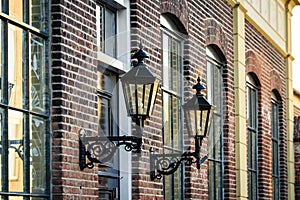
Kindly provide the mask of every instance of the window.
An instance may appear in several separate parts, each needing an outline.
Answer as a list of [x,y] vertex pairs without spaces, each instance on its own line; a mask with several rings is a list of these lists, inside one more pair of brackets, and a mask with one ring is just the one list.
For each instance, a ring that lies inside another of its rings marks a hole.
[[97,29],[97,43],[98,49],[99,51],[108,55],[112,57],[116,57],[116,17],[117,17],[115,9],[112,9],[104,5],[102,5],[98,4],[96,8]]
[[272,117],[271,121],[272,133],[272,178],[273,200],[279,200],[280,195],[280,177],[279,170],[280,172],[279,166],[280,162],[279,161],[279,115],[279,109],[280,103],[276,97],[276,96],[273,92],[272,95],[272,102],[271,100],[272,106]]
[[0,195],[2,199],[23,199],[24,196],[41,199],[50,199],[50,173],[49,168],[50,164],[49,125],[50,118],[49,113],[49,83],[48,50],[48,26],[47,22],[48,16],[48,5],[43,1],[29,1],[25,4],[26,1],[14,0],[16,1],[2,1],[1,12],[5,13],[11,17],[7,19],[4,14],[1,18],[0,33],[1,57],[0,78],[0,117],[1,121],[0,126],[1,131],[0,140],[0,163],[1,167],[0,174],[0,181],[2,186],[0,190]]
[[[163,107],[163,133],[164,153],[182,153],[183,149],[182,120],[181,114],[182,96],[182,57],[181,59],[182,51],[182,46],[180,38],[168,29],[165,28],[164,24],[174,27],[176,26],[166,17],[162,16],[162,20],[163,29],[162,27],[163,71],[163,85],[162,89]],[[172,175],[164,177],[164,199],[183,199],[183,165]]]
[[[98,72],[98,103],[99,135],[104,138],[108,136],[117,136],[119,133],[118,126],[116,123],[118,119],[118,107],[117,105],[118,93],[116,89],[117,79],[117,74],[113,73],[108,70],[102,71],[101,68]],[[104,156],[102,161],[104,161],[99,167],[99,199],[110,199],[114,200],[119,199],[119,152],[112,152],[111,157],[108,158],[109,152],[105,152],[105,156]],[[108,138],[103,140],[104,144],[107,146],[115,146]]]
[[248,138],[248,195],[251,200],[257,199],[257,173],[258,169],[257,158],[257,151],[258,145],[257,147],[258,121],[258,88],[255,80],[254,79],[251,75],[247,75],[246,80],[247,78],[247,106]]
[[[120,73],[124,72],[126,66],[130,66],[130,55],[127,53],[130,52],[130,43],[126,42],[130,40],[130,35],[127,30],[130,23],[130,20],[128,16],[128,9],[130,6],[130,0],[125,0],[121,2],[114,0],[109,1],[105,0],[98,0],[96,7],[96,26],[98,53],[97,58],[99,62],[98,71],[98,112],[99,126],[98,135],[106,139],[103,141],[109,149],[114,149],[117,151],[105,152],[104,159],[99,158],[103,162],[99,167],[99,199],[120,199],[120,197],[128,195],[131,181],[128,177],[127,171],[124,171],[124,161],[128,162],[128,153],[120,151],[110,139],[106,137],[118,136],[123,127],[119,119],[119,113],[123,108],[119,106],[119,87],[118,85]],[[120,184],[120,175],[122,178],[122,183],[126,183],[121,185]],[[111,155],[108,159],[107,155]]]
[[206,50],[207,60],[207,72],[208,76],[207,79],[208,99],[215,108],[213,113],[211,125],[209,130],[208,139],[209,165],[209,199],[216,200],[223,199],[223,187],[222,183],[223,167],[223,146],[222,115],[223,117],[222,108],[222,71],[222,65],[220,57],[214,49],[209,45]]

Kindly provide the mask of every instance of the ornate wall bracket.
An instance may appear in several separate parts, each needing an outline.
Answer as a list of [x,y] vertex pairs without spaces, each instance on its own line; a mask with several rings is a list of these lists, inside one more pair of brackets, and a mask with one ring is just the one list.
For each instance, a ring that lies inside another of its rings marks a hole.
[[85,168],[90,168],[90,169],[94,167],[94,163],[104,163],[110,161],[113,157],[116,151],[119,146],[124,145],[124,149],[129,152],[129,151],[133,151],[138,153],[141,151],[142,141],[142,137],[130,136],[87,136],[85,135],[85,131],[81,131],[79,142],[79,161],[80,169],[82,170]]
[[182,154],[178,153],[170,154],[154,154],[152,149],[150,149],[150,174],[151,180],[157,179],[161,179],[163,175],[170,175],[172,174],[178,169],[182,162],[186,163],[185,164],[185,165],[190,166],[194,163],[196,163],[197,169],[200,169],[200,165],[207,159],[207,155],[202,158],[200,158],[200,151],[190,152],[185,152]]

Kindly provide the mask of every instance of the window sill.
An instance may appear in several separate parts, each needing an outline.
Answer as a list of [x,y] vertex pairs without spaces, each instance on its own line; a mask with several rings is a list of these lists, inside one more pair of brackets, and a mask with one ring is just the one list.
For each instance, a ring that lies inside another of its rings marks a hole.
[[119,73],[117,74],[121,74],[125,73],[124,67],[124,63],[117,59],[109,56],[99,51],[97,57],[101,64],[101,68],[103,68]]

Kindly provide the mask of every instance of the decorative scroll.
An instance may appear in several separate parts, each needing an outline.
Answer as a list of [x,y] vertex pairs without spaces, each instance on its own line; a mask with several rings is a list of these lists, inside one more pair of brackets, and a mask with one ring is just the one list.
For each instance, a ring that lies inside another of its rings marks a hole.
[[[21,160],[24,160],[23,142],[23,140],[9,140],[9,142],[8,140],[9,144],[8,148],[14,149],[15,151],[18,155]],[[0,141],[0,152],[2,152],[2,145],[1,147],[2,141]]]
[[[115,153],[119,146],[124,145],[125,151],[130,151],[141,152],[142,138],[137,137],[133,136],[102,136],[90,137],[86,136],[84,131],[81,131],[79,143],[80,153],[79,157],[80,167],[82,171],[85,168],[93,168],[95,163],[104,163],[110,161],[113,157]],[[88,163],[87,161],[88,158]]]
[[178,168],[182,162],[185,162],[185,165],[190,166],[194,163],[196,163],[198,169],[200,169],[200,165],[207,159],[207,156],[204,156],[201,160],[200,157],[200,151],[190,152],[185,152],[182,154],[177,153],[171,154],[154,154],[152,150],[150,150],[150,174],[151,180],[157,179],[161,179],[163,175],[169,175],[174,173]]

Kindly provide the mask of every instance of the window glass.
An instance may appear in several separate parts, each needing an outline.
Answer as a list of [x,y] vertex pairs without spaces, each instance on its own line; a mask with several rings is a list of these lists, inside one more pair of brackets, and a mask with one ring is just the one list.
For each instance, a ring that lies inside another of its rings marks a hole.
[[246,80],[247,78],[247,111],[248,133],[248,186],[249,190],[248,191],[249,199],[257,199],[257,169],[258,171],[257,156],[258,152],[257,151],[258,146],[257,148],[258,120],[258,90],[257,85],[255,81],[252,76],[248,75],[247,74]]
[[105,72],[99,72],[98,75],[98,108],[99,130],[99,135],[112,136],[118,133],[116,131],[115,133],[116,122],[118,114],[118,111],[115,99],[116,99],[114,94],[116,93],[115,88],[116,90],[117,77],[111,73]]
[[273,200],[279,200],[280,198],[279,194],[280,192],[280,183],[279,185],[280,180],[280,176],[279,155],[279,107],[279,102],[276,97],[274,93],[272,93],[272,98],[271,102],[272,106],[272,117],[271,121],[272,133],[272,178]]
[[119,155],[118,148],[115,147],[115,144],[108,137],[115,136],[119,136],[118,121],[118,106],[117,102],[118,97],[117,82],[117,77],[118,75],[108,71],[104,71],[98,70],[98,112],[99,128],[98,132],[99,136],[103,138],[101,141],[106,148],[115,148],[116,150],[116,152],[111,152],[113,153],[111,157],[109,157],[109,152],[104,153],[101,166],[99,166],[99,198],[102,199],[106,198],[115,199],[119,199],[119,189],[120,185],[119,180]]
[[96,8],[97,22],[97,42],[98,50],[112,57],[116,57],[116,13],[115,11],[104,6],[98,4]]
[[3,73],[3,69],[5,65],[4,64],[4,59],[3,59],[5,55],[5,50],[4,52],[5,46],[4,38],[5,40],[4,33],[5,27],[3,22],[2,21],[1,19],[0,21],[0,48],[1,46],[0,55],[0,102],[3,103],[3,95],[2,88],[4,88],[4,84],[3,86],[4,80]]
[[45,193],[47,188],[46,189],[47,178],[46,173],[47,171],[45,170],[47,166],[47,149],[46,147],[47,135],[44,130],[47,130],[47,124],[46,120],[40,117],[35,116],[31,116],[31,123],[30,146],[30,171],[31,191],[33,193]]
[[[44,197],[43,199],[49,199],[50,184],[49,173],[50,160],[49,139],[49,77],[48,56],[46,55],[48,32],[41,32],[31,25],[25,26],[19,26],[20,22],[28,22],[24,13],[29,13],[31,1],[24,7],[26,1],[12,0],[13,1],[2,0],[2,7],[1,11],[11,16],[9,19],[4,14],[1,19],[0,43],[1,47],[0,61],[0,117],[1,121],[0,126],[1,131],[0,146],[0,150],[1,154],[0,159],[1,164],[0,175],[1,187],[0,192],[5,194],[2,199],[22,199],[26,198],[33,193],[37,196],[35,199],[40,199]],[[46,5],[44,1],[34,1],[40,3],[41,9],[46,10]],[[43,20],[47,20],[47,15],[43,13]],[[18,197],[15,196],[16,191],[20,193]],[[37,37],[38,34],[44,37]],[[44,23],[44,28],[48,25]]]
[[207,68],[207,97],[210,102],[214,107],[211,124],[209,131],[208,138],[208,147],[209,169],[209,199],[217,200],[223,199],[222,178],[223,174],[222,170],[223,164],[223,152],[222,119],[222,87],[223,89],[222,80],[222,64],[218,54],[210,45],[206,50]]
[[24,21],[23,20],[24,15],[23,17],[24,9],[23,0],[8,0],[9,4],[9,15],[15,18],[20,21]]
[[13,110],[9,110],[8,115],[8,141],[9,145],[8,150],[8,171],[9,187],[9,191],[20,192],[22,192],[24,187],[23,182],[23,178],[24,170],[23,166],[24,154],[24,143],[23,139],[24,123],[24,116],[22,112],[15,111]]
[[15,26],[8,24],[8,52],[9,52],[8,57],[8,86],[7,91],[8,95],[9,105],[14,106],[12,107],[22,108],[27,105],[23,105],[25,102],[25,96],[24,92],[27,91],[23,82],[24,78],[26,80],[24,76],[26,72],[23,69],[23,61],[26,60],[24,49],[26,45],[25,42],[25,35],[22,29]]
[[13,18],[18,21],[24,22],[33,26],[34,27],[44,31],[46,31],[48,24],[47,17],[48,13],[47,11],[48,1],[44,0],[29,0],[28,5],[29,3],[29,7],[28,7],[23,3],[28,1],[18,0],[2,0],[3,4],[3,6],[2,6],[0,1],[0,9],[5,13],[9,15]]
[[[164,149],[164,153],[176,153],[181,154],[183,150],[182,119],[181,115],[182,93],[182,49],[181,38],[179,38],[173,34],[172,30],[177,27],[172,27],[174,28],[170,30],[166,29],[162,29],[162,37],[163,79],[162,81],[163,85],[162,89],[163,89],[162,95],[163,101],[163,129]],[[178,170],[173,174],[168,176],[164,176],[164,196],[165,200],[172,199],[183,199],[183,183],[182,166],[180,166]],[[175,25],[174,24],[170,24],[167,27]]]
[[31,68],[30,81],[31,85],[30,86],[31,95],[30,96],[31,102],[30,100],[31,110],[41,113],[46,113],[46,100],[47,100],[43,94],[48,92],[47,89],[49,87],[44,87],[47,83],[48,79],[47,78],[48,74],[46,64],[46,59],[47,61],[45,50],[46,52],[45,46],[46,48],[45,42],[43,39],[37,36],[33,35],[31,35],[30,54],[30,59],[31,57],[30,64]]
[[30,0],[30,20],[30,24],[36,28],[40,29],[41,30],[47,30],[48,24],[47,17],[46,17],[48,14],[47,10],[48,2],[47,0]]
[[181,77],[180,76],[181,72],[181,68],[180,68],[182,60],[180,53],[181,51],[181,43],[175,38],[174,38],[167,34],[163,34],[163,64],[163,71],[164,69],[163,76],[163,86],[170,90],[177,93],[178,94],[180,94],[182,81],[180,81]]

